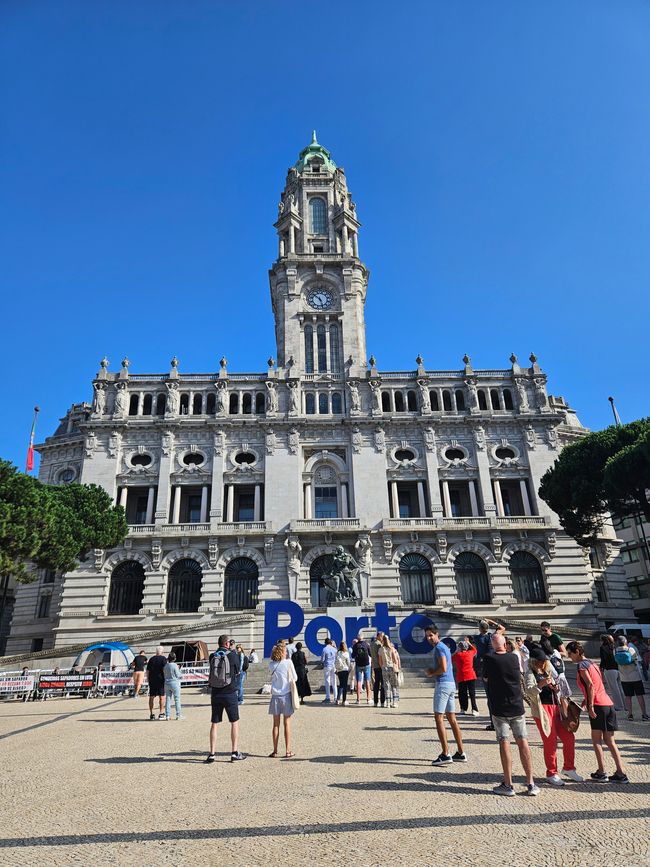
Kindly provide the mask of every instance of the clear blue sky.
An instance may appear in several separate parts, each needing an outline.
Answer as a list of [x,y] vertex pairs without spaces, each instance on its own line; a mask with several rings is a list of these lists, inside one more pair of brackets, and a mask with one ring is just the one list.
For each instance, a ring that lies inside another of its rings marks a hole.
[[34,403],[42,406],[37,440],[51,433],[70,403],[92,398],[90,382],[104,353],[115,370],[126,353],[133,372],[165,371],[174,353],[186,372],[215,370],[223,353],[233,371],[264,370],[267,356],[276,351],[266,272],[277,252],[273,224],[284,176],[315,128],[339,165],[344,165],[363,226],[359,252],[372,271],[367,304],[368,346],[382,369],[413,369],[418,351],[429,368],[459,368],[467,351],[475,367],[507,366],[509,354],[537,352],[552,393],[565,395],[585,424],[595,429],[611,422],[608,394],[615,395],[624,422],[649,413],[647,363],[650,257],[650,3],[645,0],[445,0],[302,3],[285,0],[92,0],[5,0],[0,7],[0,271],[3,321],[2,432],[0,455],[23,465]]

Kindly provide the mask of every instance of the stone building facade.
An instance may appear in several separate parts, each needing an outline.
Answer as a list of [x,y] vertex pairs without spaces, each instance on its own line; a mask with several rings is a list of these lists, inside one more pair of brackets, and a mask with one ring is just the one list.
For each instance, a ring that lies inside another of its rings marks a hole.
[[328,605],[325,581],[337,545],[356,560],[363,608],[387,601],[398,620],[415,609],[442,609],[450,624],[457,615],[504,617],[597,629],[604,622],[633,616],[615,535],[602,541],[598,573],[537,494],[541,477],[564,446],[585,431],[563,398],[547,394],[547,379],[534,354],[525,366],[513,355],[505,370],[477,370],[466,355],[459,370],[431,370],[419,354],[412,370],[382,371],[374,357],[367,358],[364,313],[369,274],[359,255],[360,225],[344,172],[314,137],[289,172],[277,213],[278,256],[269,272],[278,353],[263,373],[232,372],[223,357],[216,373],[185,373],[176,357],[165,374],[134,373],[126,357],[116,373],[105,358],[93,383],[93,403],[73,404],[54,434],[40,446],[42,481],[61,484],[77,481],[102,485],[126,510],[130,534],[119,550],[99,551],[66,576],[44,575],[18,592],[8,654],[188,624],[186,633],[214,641],[209,621],[224,612],[250,612],[255,616],[233,633],[247,645],[261,646],[262,612],[266,599],[292,599],[304,607],[307,621]]

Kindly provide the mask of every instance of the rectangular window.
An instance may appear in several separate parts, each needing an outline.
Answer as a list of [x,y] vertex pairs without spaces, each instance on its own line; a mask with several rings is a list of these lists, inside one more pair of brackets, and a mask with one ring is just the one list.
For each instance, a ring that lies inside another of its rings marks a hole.
[[135,524],[145,524],[146,522],[148,496],[138,496],[136,503],[136,507],[134,521]]
[[318,372],[327,372],[327,361],[326,338],[326,331],[325,326],[319,325],[317,329],[317,343],[318,365]]
[[235,520],[245,522],[254,520],[254,493],[244,492],[240,492],[238,499],[238,506]]
[[31,644],[31,652],[33,653],[41,651],[43,649],[43,645],[44,639],[42,638],[33,638]]
[[315,518],[320,519],[330,519],[338,517],[338,512],[337,489],[335,485],[330,487],[315,487]]
[[605,585],[604,581],[600,580],[596,580],[594,583],[597,601],[602,603],[607,602],[606,592]]
[[411,491],[407,490],[398,490],[399,518],[406,518],[415,517],[413,506]]
[[54,583],[55,579],[55,571],[51,569],[46,569],[44,572],[42,582],[44,584],[50,584]]
[[44,594],[39,597],[37,612],[37,618],[42,619],[50,617],[51,594]]
[[639,553],[638,549],[631,549],[626,551],[622,551],[622,559],[624,563],[631,563],[639,561]]
[[201,515],[201,495],[192,494],[187,497],[187,523],[199,523]]
[[305,369],[306,373],[314,373],[314,356],[313,333],[313,327],[309,325],[304,328],[305,354]]

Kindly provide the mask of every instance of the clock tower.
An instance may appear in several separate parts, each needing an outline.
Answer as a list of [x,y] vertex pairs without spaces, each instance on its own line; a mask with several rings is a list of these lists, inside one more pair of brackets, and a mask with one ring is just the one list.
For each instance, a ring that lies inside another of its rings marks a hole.
[[278,236],[278,257],[269,274],[276,333],[278,369],[293,377],[308,375],[316,380],[339,379],[345,373],[353,377],[365,376],[366,352],[364,309],[369,272],[359,258],[358,235],[360,224],[357,219],[356,207],[348,190],[344,170],[335,164],[328,150],[318,143],[315,131],[311,143],[302,150],[295,165],[289,169],[275,224]]

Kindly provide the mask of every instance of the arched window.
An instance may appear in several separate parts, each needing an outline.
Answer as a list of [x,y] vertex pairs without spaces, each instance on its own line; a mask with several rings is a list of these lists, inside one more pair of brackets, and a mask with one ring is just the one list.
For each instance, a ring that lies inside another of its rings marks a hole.
[[340,393],[334,393],[332,396],[332,414],[342,414],[342,399]]
[[151,394],[145,394],[143,401],[143,406],[142,415],[151,415],[152,411],[153,399]]
[[252,559],[245,557],[237,557],[229,562],[225,569],[224,582],[224,610],[232,610],[255,609],[258,603],[258,595],[259,573],[257,565]]
[[313,196],[310,200],[310,232],[313,234],[327,234],[327,209],[325,201],[321,198]]
[[156,401],[156,416],[164,416],[166,409],[166,394],[158,394]]
[[327,333],[324,325],[317,325],[317,343],[318,365],[318,372],[327,372],[327,356],[326,345]]
[[490,395],[491,405],[493,410],[499,410],[500,408],[498,389],[490,389]]
[[189,393],[184,393],[180,395],[180,414],[185,415],[189,414]]
[[443,399],[443,407],[444,411],[449,412],[452,410],[451,396],[449,390],[444,390],[442,395]]
[[314,373],[314,352],[313,329],[312,325],[306,325],[304,329],[305,355],[305,371],[308,373]]
[[417,401],[415,392],[410,389],[407,393],[407,407],[409,412],[417,412]]
[[237,393],[232,393],[229,398],[229,414],[238,414],[239,410],[239,397]]
[[504,406],[506,410],[511,411],[514,409],[513,402],[512,394],[510,389],[503,389],[503,396]]
[[318,466],[313,476],[313,515],[315,519],[335,519],[339,517],[339,489],[337,471],[330,465],[326,464]]
[[306,414],[315,414],[315,394],[312,392],[307,392],[305,395],[305,408]]
[[384,391],[381,394],[382,410],[385,412],[391,412],[391,407],[390,396],[388,392]]
[[203,396],[200,394],[195,394],[193,398],[193,402],[192,413],[195,414],[202,414],[203,408]]
[[210,415],[211,414],[215,414],[216,410],[216,395],[212,392],[208,394],[207,399],[206,413]]
[[167,594],[167,612],[197,612],[200,604],[202,579],[202,571],[200,565],[193,559],[185,558],[175,562],[169,572]]
[[429,561],[422,554],[408,553],[400,560],[399,569],[402,602],[407,605],[425,605],[435,603],[435,598],[432,571]]
[[319,414],[328,414],[329,410],[328,405],[328,396],[326,392],[321,392],[318,397],[318,406]]
[[337,324],[332,324],[329,329],[330,345],[330,358],[331,372],[337,373],[340,372],[340,359],[339,336],[339,328]]
[[478,389],[478,403],[479,409],[485,411],[488,409],[485,391],[482,389]]
[[333,591],[325,584],[325,578],[330,576],[333,566],[333,559],[332,555],[324,555],[314,560],[310,568],[310,597],[312,608],[326,608],[333,599]]
[[255,414],[261,415],[265,414],[265,408],[266,404],[265,397],[264,393],[258,392],[255,398]]
[[438,393],[434,390],[430,390],[429,395],[431,406],[432,411],[439,411],[439,406]]
[[395,411],[398,412],[404,412],[405,410],[404,399],[403,395],[401,391],[397,391],[394,393]]
[[139,395],[134,394],[130,396],[129,409],[129,415],[134,416],[138,414],[139,400]]
[[242,397],[242,414],[252,414],[252,396],[250,392],[245,392]]
[[461,604],[488,604],[490,600],[490,591],[486,565],[482,558],[475,553],[466,551],[459,554],[456,558],[454,564],[454,571],[458,594]]
[[145,576],[143,565],[136,561],[124,561],[114,569],[111,576],[108,609],[108,614],[138,615],[142,606]]
[[465,401],[464,394],[462,390],[459,389],[455,391],[456,405],[458,411],[465,411]]
[[531,554],[525,551],[517,551],[512,554],[509,564],[511,578],[515,597],[519,603],[545,603],[547,599],[541,567],[537,559]]

